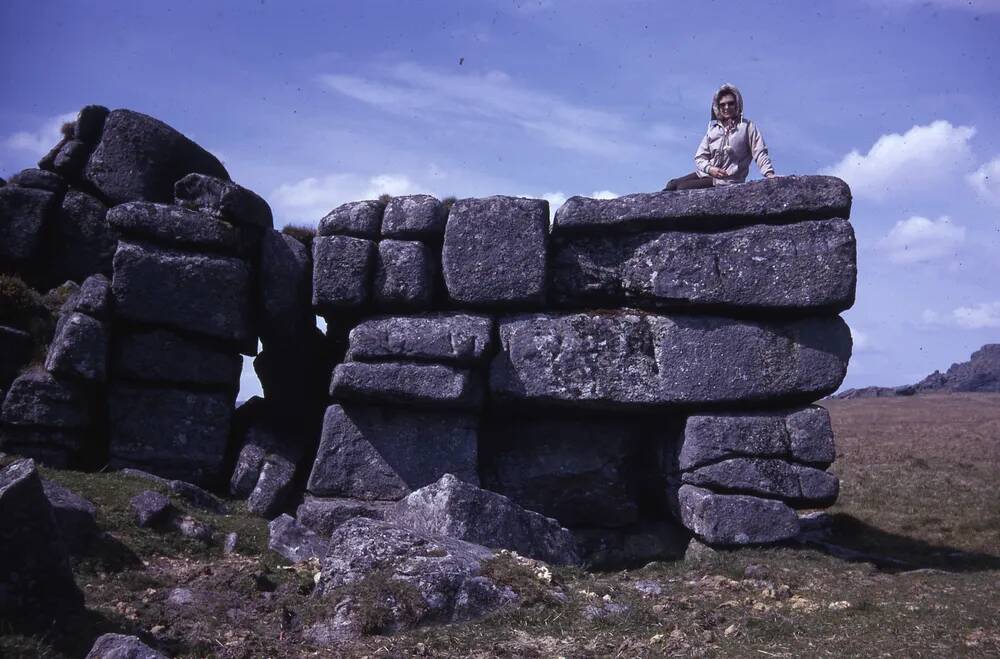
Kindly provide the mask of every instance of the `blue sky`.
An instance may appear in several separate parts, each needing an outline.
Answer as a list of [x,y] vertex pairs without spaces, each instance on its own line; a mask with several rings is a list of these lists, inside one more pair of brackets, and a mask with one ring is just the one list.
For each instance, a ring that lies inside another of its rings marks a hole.
[[836,2],[674,3],[629,1],[363,2],[7,2],[0,4],[0,90],[0,177],[32,165],[55,140],[59,122],[88,102],[130,108],[161,118],[222,157],[234,179],[268,198],[279,222],[311,223],[339,203],[387,192],[467,196],[511,194],[548,198],[555,205],[570,195],[609,195],[656,190],[668,179],[692,170],[692,154],[706,126],[712,90],[725,81],[742,88],[748,116],[760,126],[779,174],[837,173],[851,184],[855,197],[852,219],[859,237],[858,305],[846,315],[857,340],[846,386],[908,383],[966,357],[982,343],[1000,341],[1000,76],[1000,0],[861,0]]

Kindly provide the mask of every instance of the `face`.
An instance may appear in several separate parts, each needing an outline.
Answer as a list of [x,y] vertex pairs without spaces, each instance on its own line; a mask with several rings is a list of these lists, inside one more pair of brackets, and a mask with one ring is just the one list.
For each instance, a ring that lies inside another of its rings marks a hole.
[[722,119],[734,119],[737,115],[737,108],[735,95],[731,94],[724,94],[719,99],[719,111]]

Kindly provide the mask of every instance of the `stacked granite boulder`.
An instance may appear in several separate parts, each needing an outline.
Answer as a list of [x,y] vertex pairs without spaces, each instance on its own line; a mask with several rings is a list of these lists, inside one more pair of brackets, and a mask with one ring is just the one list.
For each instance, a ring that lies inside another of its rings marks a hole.
[[49,347],[44,366],[30,369],[18,376],[3,401],[0,434],[4,450],[34,458],[48,465],[60,467],[91,467],[100,465],[104,451],[99,439],[105,427],[102,400],[107,379],[110,340],[111,286],[107,278],[99,274],[87,278],[62,306],[54,337]]
[[[842,181],[827,177],[787,177],[710,190],[632,195],[608,201],[573,197],[557,213],[550,228],[546,201],[504,197],[458,200],[442,221],[431,197],[395,198],[385,209],[376,201],[348,203],[324,218],[314,247],[313,304],[331,325],[349,326],[345,361],[333,367],[328,410],[302,516],[315,521],[317,510],[380,512],[362,502],[396,500],[448,473],[498,492],[573,529],[586,553],[637,557],[646,543],[666,552],[678,522],[709,544],[728,545],[777,542],[798,533],[797,509],[828,506],[837,496],[837,479],[824,470],[833,460],[832,435],[825,410],[806,405],[834,391],[843,379],[851,349],[850,331],[837,314],[853,304],[856,279],[855,237],[849,222],[850,191]],[[411,239],[404,256],[397,239]]]

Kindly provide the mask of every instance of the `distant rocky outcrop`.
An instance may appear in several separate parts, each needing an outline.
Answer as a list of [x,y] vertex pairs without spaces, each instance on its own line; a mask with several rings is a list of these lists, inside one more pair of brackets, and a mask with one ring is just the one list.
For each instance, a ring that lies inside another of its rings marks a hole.
[[944,374],[937,370],[915,384],[892,387],[871,386],[843,391],[831,397],[838,399],[848,399],[905,396],[927,393],[950,393],[967,392],[1000,393],[1000,344],[987,344],[973,353],[968,361],[952,364]]

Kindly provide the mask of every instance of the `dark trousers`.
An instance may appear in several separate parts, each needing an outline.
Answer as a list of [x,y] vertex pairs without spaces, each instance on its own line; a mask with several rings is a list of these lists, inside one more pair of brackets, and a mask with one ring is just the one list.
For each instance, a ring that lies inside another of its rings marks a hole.
[[669,191],[708,188],[713,187],[713,178],[709,177],[700,177],[697,173],[693,172],[690,174],[670,180],[663,191]]

